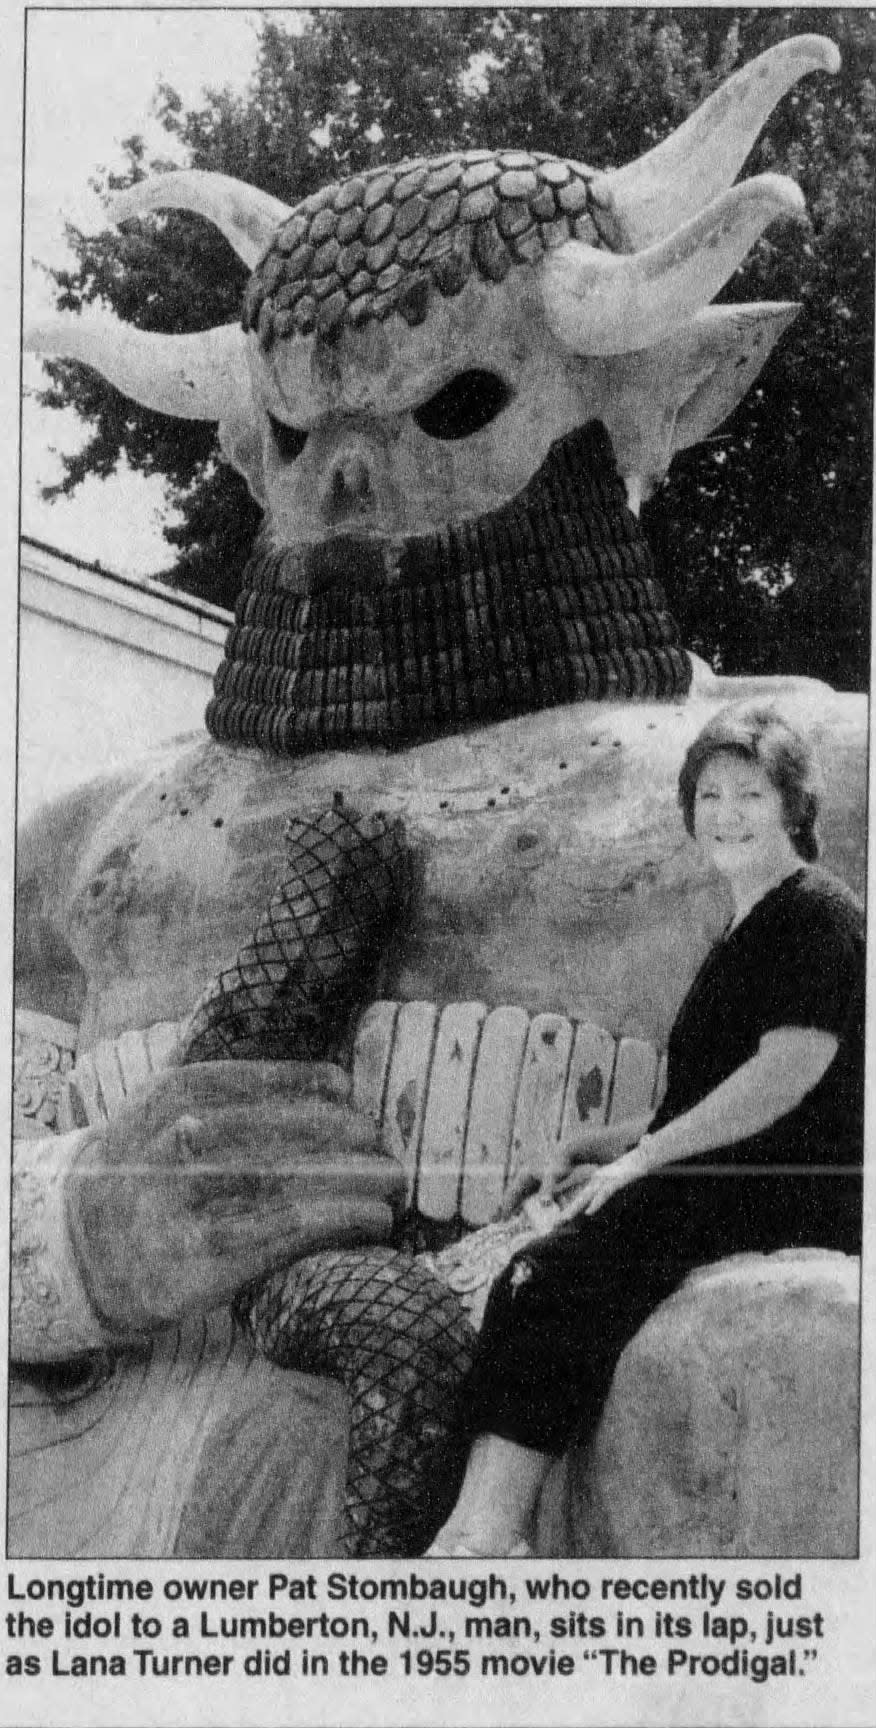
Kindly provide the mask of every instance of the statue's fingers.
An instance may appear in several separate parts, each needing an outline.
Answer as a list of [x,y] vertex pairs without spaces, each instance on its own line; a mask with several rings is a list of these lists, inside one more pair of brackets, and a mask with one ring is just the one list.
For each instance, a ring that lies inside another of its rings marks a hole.
[[406,1197],[408,1180],[404,1170],[394,1157],[382,1152],[369,1151],[365,1154],[346,1155],[329,1165],[325,1178],[325,1190],[330,1193],[351,1193],[382,1197],[391,1202]]
[[303,1208],[345,1203],[350,1198],[365,1201],[377,1200],[389,1206],[398,1205],[407,1190],[404,1173],[395,1160],[380,1154],[337,1158],[329,1156],[305,1165],[299,1158],[272,1165],[257,1162],[248,1166],[202,1168],[190,1175],[187,1184],[180,1183],[178,1208],[187,1207],[193,1217],[207,1219],[215,1231],[248,1227],[250,1221],[265,1218],[269,1223],[283,1212],[295,1212]]
[[168,1068],[151,1077],[144,1086],[133,1092],[114,1119],[113,1128],[120,1135],[137,1128],[157,1132],[179,1115],[205,1116],[224,1109],[246,1108],[261,1112],[279,1101],[290,1102],[300,1097],[319,1096],[340,1104],[349,1103],[352,1087],[351,1076],[335,1064],[302,1062],[219,1061]]
[[245,1130],[247,1122],[250,1143],[264,1148],[266,1156],[273,1157],[284,1148],[293,1148],[303,1156],[330,1151],[342,1156],[377,1152],[378,1130],[372,1117],[343,1103],[321,1096],[308,1094],[284,1098],[272,1097],[259,1112],[256,1121],[248,1111],[241,1119],[241,1125]]
[[[225,1168],[230,1176],[249,1170],[267,1176],[329,1158],[341,1163],[350,1158],[379,1156],[376,1127],[371,1117],[332,1100],[310,1095],[290,1095],[251,1105],[236,1104],[213,1111],[201,1118],[179,1118],[153,1142],[152,1161],[157,1168],[193,1167],[218,1177]],[[201,1122],[201,1132],[196,1134],[190,1130],[193,1119]]]
[[321,1095],[340,1103],[349,1103],[353,1083],[350,1074],[338,1065],[327,1062],[297,1061],[248,1061],[221,1060],[181,1067],[177,1072],[196,1097],[213,1098],[217,1104],[250,1103],[263,1104],[276,1096]]

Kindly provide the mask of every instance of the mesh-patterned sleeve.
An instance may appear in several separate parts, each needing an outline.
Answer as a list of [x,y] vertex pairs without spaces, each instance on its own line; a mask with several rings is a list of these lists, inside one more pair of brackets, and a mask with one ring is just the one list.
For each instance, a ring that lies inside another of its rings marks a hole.
[[291,817],[286,827],[287,869],[247,944],[206,988],[182,1030],[173,1059],[179,1064],[224,1059],[337,1059],[338,1036],[348,1017],[368,1000],[379,959],[394,924],[404,913],[410,888],[410,855],[401,821],[377,814],[362,816],[337,797],[332,806],[310,819]]

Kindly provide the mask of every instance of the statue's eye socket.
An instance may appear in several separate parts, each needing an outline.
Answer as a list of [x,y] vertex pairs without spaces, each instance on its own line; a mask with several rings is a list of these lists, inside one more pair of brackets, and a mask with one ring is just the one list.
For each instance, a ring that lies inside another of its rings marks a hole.
[[501,377],[489,371],[473,369],[460,373],[432,397],[413,411],[413,417],[420,429],[430,437],[443,440],[455,440],[469,437],[489,424],[507,404],[511,396],[510,389]]
[[308,432],[281,421],[274,416],[268,415],[272,435],[277,452],[283,461],[294,461],[301,455],[307,440]]

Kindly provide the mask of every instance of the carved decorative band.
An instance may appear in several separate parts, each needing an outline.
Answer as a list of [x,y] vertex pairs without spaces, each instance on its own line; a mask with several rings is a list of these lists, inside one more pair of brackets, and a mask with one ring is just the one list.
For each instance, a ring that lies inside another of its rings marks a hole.
[[15,1016],[14,1051],[14,1094],[13,1135],[15,1139],[40,1138],[60,1130],[58,1110],[62,1092],[73,1065],[77,1039],[77,1026],[47,1015],[20,1009]]
[[10,1327],[10,1353],[14,1361],[35,1363],[59,1361],[107,1345],[108,1339],[90,1305],[71,1249],[64,1207],[64,1181],[72,1163],[96,1130],[87,1127],[65,1135],[16,1143],[13,1156]]

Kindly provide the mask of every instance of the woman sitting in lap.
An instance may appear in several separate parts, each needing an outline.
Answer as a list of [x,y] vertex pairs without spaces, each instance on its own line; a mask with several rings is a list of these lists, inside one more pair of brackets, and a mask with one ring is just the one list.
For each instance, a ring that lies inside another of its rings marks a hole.
[[685,827],[729,885],[734,914],[693,982],[669,1036],[667,1095],[653,1119],[604,1130],[568,1149],[550,1181],[557,1195],[579,1188],[558,1230],[514,1258],[490,1294],[473,1370],[462,1393],[470,1453],[457,1507],[428,1552],[433,1556],[525,1554],[539,1492],[555,1456],[594,1433],[620,1354],[647,1318],[695,1267],[733,1253],[810,1246],[860,1252],[865,954],[863,907],[844,885],[818,867],[817,804],[810,747],[773,707],[726,709],[704,728],[687,753],[678,782]]

